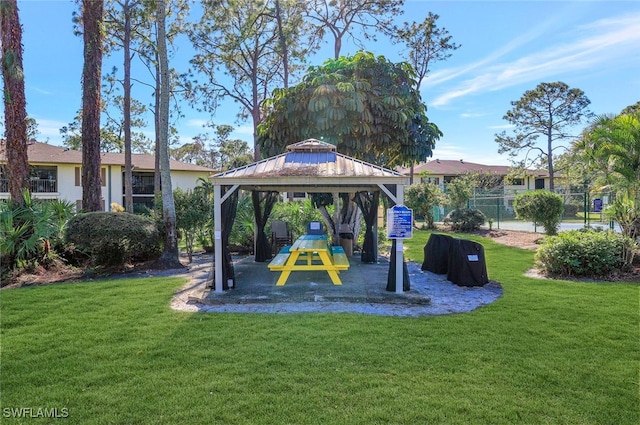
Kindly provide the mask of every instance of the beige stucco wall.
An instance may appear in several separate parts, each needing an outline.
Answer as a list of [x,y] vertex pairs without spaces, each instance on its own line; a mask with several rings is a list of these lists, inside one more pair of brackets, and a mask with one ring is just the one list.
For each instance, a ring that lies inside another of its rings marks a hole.
[[[45,193],[32,193],[33,199],[56,199],[65,200],[77,205],[82,199],[82,185],[75,186],[75,169],[80,166],[76,164],[59,164],[57,167],[57,192]],[[101,189],[105,207],[109,211],[111,203],[123,204],[123,167],[119,165],[104,165],[100,168],[103,168],[106,178]],[[201,171],[172,171],[172,189],[192,190],[199,185],[198,180],[201,177],[208,181],[209,173]],[[0,199],[7,199],[10,195],[7,193],[0,193]],[[51,166],[51,164],[32,164],[34,165]]]

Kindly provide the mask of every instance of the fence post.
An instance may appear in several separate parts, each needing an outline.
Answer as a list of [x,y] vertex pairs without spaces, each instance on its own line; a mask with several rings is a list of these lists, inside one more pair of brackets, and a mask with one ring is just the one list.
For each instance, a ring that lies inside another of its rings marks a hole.
[[502,200],[498,197],[499,198],[496,198],[497,216],[497,229],[500,229],[500,200]]
[[589,192],[586,193],[587,201],[587,209],[586,213],[587,221],[587,227],[590,227],[590,196]]
[[587,225],[587,194],[586,190],[583,194],[583,198],[584,214],[584,226],[586,229]]

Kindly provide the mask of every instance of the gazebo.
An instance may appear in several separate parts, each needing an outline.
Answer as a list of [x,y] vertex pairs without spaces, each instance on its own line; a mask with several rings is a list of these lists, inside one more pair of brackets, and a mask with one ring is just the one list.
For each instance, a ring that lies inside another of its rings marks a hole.
[[[355,193],[357,203],[363,213],[366,225],[365,240],[362,256],[363,263],[372,258],[377,261],[377,211],[380,193],[385,193],[395,205],[403,205],[404,186],[408,185],[408,178],[397,172],[338,153],[334,145],[314,139],[309,139],[288,146],[285,153],[212,176],[211,181],[214,186],[214,243],[215,249],[214,264],[219,266],[214,267],[214,290],[219,293],[229,288],[229,282],[235,279],[228,243],[229,236],[235,215],[239,190],[252,191],[256,220],[256,261],[265,261],[259,246],[265,242],[264,228],[276,197],[272,195],[266,203],[272,205],[260,210],[260,193],[277,195],[282,192],[335,193]],[[402,239],[397,239],[395,245],[395,262],[389,267],[395,267],[396,293],[403,293],[403,268]]]

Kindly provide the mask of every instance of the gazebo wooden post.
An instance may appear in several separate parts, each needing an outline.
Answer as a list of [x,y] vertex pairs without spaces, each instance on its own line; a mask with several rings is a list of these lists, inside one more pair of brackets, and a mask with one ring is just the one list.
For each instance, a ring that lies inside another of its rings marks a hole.
[[223,271],[222,260],[223,262],[222,253],[222,213],[221,190],[221,184],[214,184],[214,249],[215,257],[214,255],[215,274],[214,278],[215,292],[219,293],[223,293]]
[[[403,275],[404,277],[403,268],[404,264],[403,247],[403,238],[396,238],[396,293],[399,294],[403,293]],[[400,184],[396,184],[396,205],[404,205],[404,186]]]

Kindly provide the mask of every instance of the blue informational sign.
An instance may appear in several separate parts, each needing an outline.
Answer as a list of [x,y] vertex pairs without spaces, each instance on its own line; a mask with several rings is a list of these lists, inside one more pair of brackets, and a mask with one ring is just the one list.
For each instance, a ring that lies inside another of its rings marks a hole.
[[387,210],[387,237],[391,239],[398,239],[411,238],[412,236],[413,220],[413,210],[403,205],[395,205],[395,206]]
[[603,206],[603,200],[599,198],[597,198],[593,200],[593,212],[602,212]]

